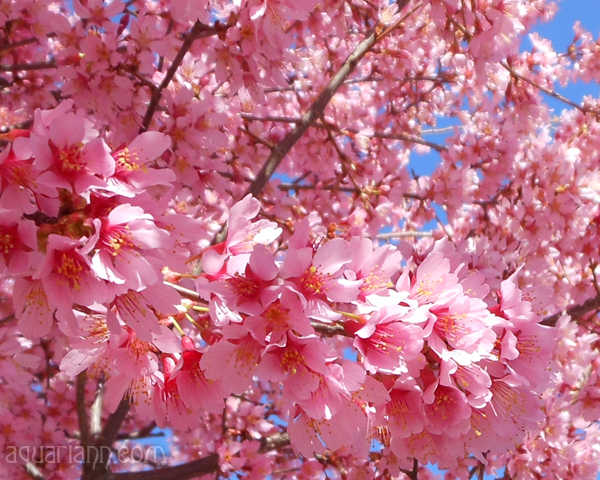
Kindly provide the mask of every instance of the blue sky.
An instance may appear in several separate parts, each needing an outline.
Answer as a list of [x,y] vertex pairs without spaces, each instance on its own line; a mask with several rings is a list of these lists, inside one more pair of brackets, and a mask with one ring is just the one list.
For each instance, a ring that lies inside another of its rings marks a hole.
[[[574,37],[573,27],[576,21],[580,21],[583,27],[591,33],[596,40],[600,34],[600,0],[563,0],[558,2],[558,12],[550,22],[539,24],[533,30],[542,37],[550,40],[556,52],[560,54],[566,52]],[[600,98],[600,86],[596,83],[584,83],[580,81],[565,88],[556,85],[556,91],[565,97],[580,104],[584,96],[589,95]],[[439,154],[432,150],[429,154],[419,155],[412,152],[409,167],[418,175],[430,175],[435,169],[439,162]],[[564,108],[571,109],[568,105],[545,94],[545,100],[558,116]],[[433,135],[427,135],[427,139],[436,143],[443,144],[444,138],[448,133]],[[456,124],[456,120],[452,119],[446,120],[442,118],[438,122],[438,128]],[[521,46],[522,51],[531,50],[533,43],[525,36]],[[447,218],[441,207],[433,205],[441,221],[446,222]],[[423,230],[437,229],[437,222],[433,220],[424,226]]]

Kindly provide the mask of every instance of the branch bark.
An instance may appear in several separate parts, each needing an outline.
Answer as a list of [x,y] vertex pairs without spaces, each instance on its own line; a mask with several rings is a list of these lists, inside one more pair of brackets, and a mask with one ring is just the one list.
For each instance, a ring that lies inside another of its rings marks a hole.
[[584,315],[591,312],[600,310],[600,295],[597,296],[589,299],[582,304],[569,307],[565,310],[545,318],[540,323],[547,326],[556,326],[558,319],[565,313],[569,315],[575,321],[582,319]]
[[[269,157],[260,170],[246,193],[257,197],[287,154],[308,129],[322,116],[326,107],[334,95],[361,60],[372,48],[375,44],[390,33],[405,17],[403,17],[398,23],[383,32],[379,32],[379,24],[373,30],[353,51],[304,115],[293,130],[273,149]],[[398,0],[399,10],[401,10],[410,0]]]
[[[219,471],[219,456],[216,452],[202,458],[179,465],[160,468],[149,471],[118,473],[112,475],[111,480],[186,480],[210,473],[214,473]],[[290,444],[289,436],[285,433],[281,433],[262,439],[259,451],[262,453],[284,447]]]
[[149,127],[155,112],[162,96],[162,90],[168,86],[182,62],[184,57],[191,47],[194,41],[198,39],[215,35],[223,31],[228,29],[230,25],[226,24],[217,23],[213,26],[209,26],[204,24],[197,20],[191,30],[185,36],[182,44],[176,56],[159,86],[153,89],[150,101],[140,128],[139,133],[145,132]]

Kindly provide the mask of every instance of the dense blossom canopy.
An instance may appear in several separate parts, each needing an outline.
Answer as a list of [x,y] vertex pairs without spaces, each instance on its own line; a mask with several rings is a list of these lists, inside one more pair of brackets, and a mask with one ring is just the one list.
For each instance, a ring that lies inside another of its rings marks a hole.
[[[569,50],[560,53],[531,29],[552,18],[558,6],[547,0],[173,0],[13,0],[0,3],[0,368],[0,474],[1,478],[141,480],[207,478],[295,480],[428,479],[428,462],[448,471],[448,478],[595,479],[600,463],[600,333],[597,314],[600,309],[600,101],[588,96],[579,104],[555,92],[556,86],[600,80],[600,44],[577,23]],[[431,175],[415,175],[412,166],[435,154],[439,163]],[[166,453],[158,459],[134,445],[143,440]],[[561,112],[548,108],[548,95],[563,103]]]

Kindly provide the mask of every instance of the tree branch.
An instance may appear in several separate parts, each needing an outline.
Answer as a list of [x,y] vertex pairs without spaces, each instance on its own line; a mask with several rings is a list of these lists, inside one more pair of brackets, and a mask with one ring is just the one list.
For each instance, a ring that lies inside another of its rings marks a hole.
[[130,398],[126,395],[121,401],[117,409],[108,418],[95,443],[97,447],[106,446],[111,446],[115,441],[122,424],[126,417],[130,407]]
[[[352,136],[360,133],[362,136],[369,138],[378,138],[383,139],[396,140],[423,145],[431,148],[439,152],[447,150],[447,148],[443,146],[426,140],[418,136],[406,133],[395,133],[375,132],[367,134],[363,133],[356,129],[339,127],[331,125],[326,125],[320,121],[315,121],[313,127],[321,129],[326,129],[333,128],[337,131],[347,136]],[[258,117],[253,115],[241,113],[242,117],[251,121],[269,121],[274,122],[298,124],[303,120],[299,118],[271,116]],[[452,130],[454,126],[449,129]]]
[[87,371],[84,370],[77,375],[76,382],[76,407],[78,423],[80,434],[81,444],[84,449],[84,452],[87,451],[87,447],[91,444],[91,438],[90,425],[85,402],[85,387],[87,379]]
[[[89,452],[90,456],[85,458],[81,480],[111,480],[113,475],[109,468],[111,458],[110,449],[116,439],[123,422],[126,417],[130,407],[130,399],[126,394],[117,408],[108,418],[102,430],[96,439],[92,448],[86,449],[86,456]],[[94,454],[92,459],[91,453]]]
[[505,61],[501,61],[500,63],[513,77],[521,80],[527,83],[550,96],[570,106],[579,110],[585,114],[591,111],[579,105],[558,93],[545,87],[534,81],[518,73],[515,69],[508,65]]
[[214,26],[209,26],[204,24],[197,20],[191,30],[185,36],[182,44],[177,54],[167,72],[160,85],[153,90],[150,101],[140,128],[139,133],[145,132],[149,127],[155,112],[162,96],[162,90],[167,87],[173,78],[183,59],[195,40],[215,35],[228,29],[231,25],[216,22]]
[[[303,135],[323,114],[326,107],[334,95],[347,78],[353,71],[362,58],[368,53],[375,44],[391,31],[391,28],[380,34],[377,26],[352,52],[300,120],[294,129],[274,148],[249,188],[247,193],[258,196],[282,161],[292,148]],[[401,0],[401,9],[409,0]]]
[[544,318],[540,323],[540,324],[548,326],[555,326],[559,318],[565,313],[569,315],[575,321],[582,319],[584,315],[591,312],[600,310],[600,295],[589,299],[582,304],[569,307],[566,310]]
[[57,68],[57,63],[54,61],[48,61],[46,62],[37,62],[21,64],[5,65],[0,65],[0,72],[26,71],[38,70],[47,69],[52,69]]
[[[184,464],[159,468],[150,471],[117,473],[112,476],[112,480],[187,480],[207,474],[214,473],[219,471],[219,456],[216,452],[201,458]],[[272,436],[261,439],[260,453],[281,448],[290,444],[288,433],[280,433]]]

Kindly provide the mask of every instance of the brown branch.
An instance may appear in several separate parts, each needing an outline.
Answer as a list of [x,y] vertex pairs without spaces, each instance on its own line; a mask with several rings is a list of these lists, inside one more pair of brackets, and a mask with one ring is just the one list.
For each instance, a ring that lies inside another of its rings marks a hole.
[[550,326],[556,326],[557,322],[562,315],[566,313],[575,321],[580,320],[588,313],[600,310],[600,295],[598,295],[585,301],[583,304],[578,305],[574,305],[561,312],[552,315],[544,318],[539,324]]
[[[447,150],[444,146],[430,142],[418,136],[406,133],[393,133],[375,132],[368,134],[362,133],[357,129],[337,127],[330,125],[326,125],[320,121],[315,121],[313,127],[321,129],[329,129],[334,128],[339,132],[347,136],[352,136],[360,133],[362,135],[368,138],[375,138],[397,140],[427,146],[439,152]],[[300,123],[302,119],[298,118],[288,117],[268,116],[260,117],[248,114],[242,113],[241,116],[246,119],[252,121],[267,121],[283,123],[292,123],[296,124]],[[452,130],[454,127],[450,127]]]
[[420,232],[416,231],[410,231],[406,232],[400,232],[382,233],[376,235],[376,239],[381,240],[386,240],[398,238],[426,238],[433,237],[433,232],[427,231]]
[[[311,190],[338,191],[350,193],[360,193],[363,191],[355,187],[347,186],[341,186],[326,184],[322,186],[311,184],[280,183],[277,188],[283,191],[296,190]],[[402,197],[423,201],[427,199],[409,192],[403,192]]]
[[121,401],[117,409],[108,418],[96,441],[96,447],[107,446],[111,446],[115,441],[122,424],[126,417],[130,407],[130,398],[126,395]]
[[17,319],[16,318],[16,317],[14,313],[0,319],[0,327],[1,327],[5,324],[9,323]]
[[158,88],[151,80],[147,78],[138,71],[134,67],[120,63],[119,63],[116,68],[125,72],[129,74],[138,80],[144,85],[148,87],[153,92]]
[[[117,473],[112,476],[112,480],[187,480],[207,474],[219,472],[219,454],[213,453],[197,460],[191,461],[184,464],[159,468],[150,471]],[[280,433],[269,437],[261,439],[261,444],[260,453],[281,448],[290,445],[289,436],[285,433]]]
[[81,444],[85,452],[87,452],[88,448],[91,444],[91,438],[90,425],[85,402],[85,387],[87,379],[87,371],[85,370],[77,374],[76,383],[76,408]]
[[143,120],[139,132],[142,133],[148,130],[154,114],[162,97],[162,90],[168,86],[182,62],[184,57],[191,47],[194,41],[198,39],[216,35],[228,29],[231,25],[216,22],[214,26],[209,26],[204,24],[197,20],[191,30],[185,36],[182,44],[179,50],[160,85],[153,90],[150,101]]
[[413,466],[412,470],[408,471],[409,470],[399,469],[411,480],[418,480],[418,466],[419,466],[417,458],[413,458]]
[[[39,42],[39,39],[36,37],[32,37],[11,43],[0,46],[0,55],[4,54],[19,47]],[[46,38],[51,38],[56,37],[56,33],[53,32],[46,34]]]
[[111,480],[113,475],[109,468],[111,457],[111,448],[117,437],[120,429],[129,411],[130,405],[130,399],[126,394],[117,408],[108,418],[102,430],[96,439],[92,448],[84,449],[91,455],[84,460],[83,469],[81,480]]
[[21,64],[5,65],[0,65],[0,72],[28,71],[37,70],[48,69],[52,69],[57,68],[57,63],[54,61],[48,61],[46,62],[37,62]]
[[311,322],[311,325],[317,333],[319,333],[328,337],[332,337],[337,335],[348,336],[347,332],[342,325],[334,324],[328,325],[330,324],[325,324],[318,322]]
[[[361,42],[357,46],[326,86],[299,121],[294,129],[273,150],[246,193],[256,197],[260,193],[282,161],[292,148],[304,134],[323,114],[326,107],[332,98],[363,57],[369,52],[374,45],[388,34],[404,20],[405,16],[381,34],[377,27]],[[400,8],[407,4],[409,0],[400,0]]]
[[26,39],[0,46],[0,55],[4,55],[3,54],[15,49],[32,43],[37,43],[38,39],[34,37],[31,37]]

